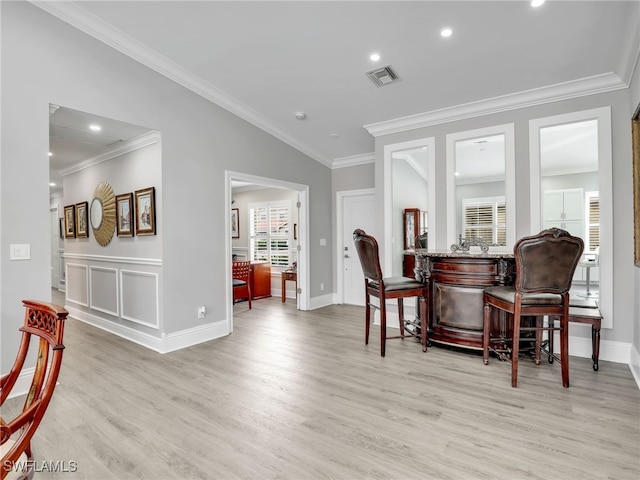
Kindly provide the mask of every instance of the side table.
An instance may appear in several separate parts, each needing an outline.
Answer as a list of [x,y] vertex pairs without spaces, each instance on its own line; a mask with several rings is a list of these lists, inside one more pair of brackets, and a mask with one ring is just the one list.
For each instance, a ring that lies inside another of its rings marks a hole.
[[290,270],[284,270],[281,275],[281,280],[282,302],[285,303],[286,301],[286,281],[295,281],[295,286],[296,296],[297,298],[297,272]]

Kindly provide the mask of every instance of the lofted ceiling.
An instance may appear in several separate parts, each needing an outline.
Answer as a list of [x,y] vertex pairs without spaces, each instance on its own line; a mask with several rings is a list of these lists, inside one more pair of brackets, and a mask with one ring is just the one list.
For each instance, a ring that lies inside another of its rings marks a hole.
[[[640,42],[640,3],[636,1],[548,1],[536,9],[527,1],[139,1],[46,2],[33,0],[34,4],[105,42],[279,138],[323,164],[332,167],[372,161],[375,137],[428,125],[572,97],[627,88],[637,60]],[[378,88],[365,73],[389,65],[397,73],[399,80]],[[450,27],[454,34],[444,39],[440,34],[442,27]],[[374,51],[381,56],[376,63],[369,58]],[[296,113],[304,113],[304,120],[296,119]]]

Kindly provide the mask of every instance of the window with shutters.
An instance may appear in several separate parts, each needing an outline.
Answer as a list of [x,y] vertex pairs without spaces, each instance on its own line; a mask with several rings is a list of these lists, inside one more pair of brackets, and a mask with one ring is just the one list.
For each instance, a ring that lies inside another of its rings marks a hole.
[[250,225],[249,230],[249,252],[251,261],[267,261],[274,267],[285,268],[289,266],[291,240],[290,235],[290,202],[271,202],[257,203],[248,205]]
[[464,221],[463,230],[465,238],[480,238],[486,241],[489,245],[498,246],[506,246],[506,207],[505,196],[499,197],[491,197],[464,199],[462,204]]
[[587,223],[585,247],[585,251],[590,251],[592,252],[598,250],[600,245],[600,201],[599,192],[586,192],[585,196],[586,200],[586,215],[588,220]]

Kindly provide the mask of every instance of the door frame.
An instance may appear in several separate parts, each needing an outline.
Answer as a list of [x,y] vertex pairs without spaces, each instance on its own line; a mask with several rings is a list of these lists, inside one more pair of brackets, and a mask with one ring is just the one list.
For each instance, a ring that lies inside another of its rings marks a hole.
[[[298,232],[297,285],[300,292],[298,296],[298,310],[309,310],[309,285],[310,285],[308,264],[309,260],[309,226],[308,222],[309,216],[309,186],[272,178],[264,177],[237,172],[225,170],[225,254],[227,259],[232,259],[231,220],[232,190],[231,181],[240,181],[267,187],[292,190],[297,192],[300,205],[298,212]],[[233,305],[231,261],[225,261],[225,267],[227,299],[227,317],[229,321],[229,333],[233,332]]]
[[[366,196],[371,196],[375,204],[375,188],[367,188],[363,189],[340,191],[336,192],[336,235],[334,244],[336,245],[336,289],[337,295],[336,302],[341,305],[344,301],[344,285],[343,276],[344,262],[341,248],[344,228],[343,224],[344,218],[343,210],[345,197]],[[375,235],[375,232],[368,233]]]

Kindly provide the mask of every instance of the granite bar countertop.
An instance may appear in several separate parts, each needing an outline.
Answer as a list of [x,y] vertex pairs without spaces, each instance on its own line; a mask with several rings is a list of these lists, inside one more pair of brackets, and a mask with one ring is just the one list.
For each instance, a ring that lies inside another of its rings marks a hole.
[[412,250],[404,250],[403,254],[411,255],[412,254],[416,256],[425,257],[456,258],[514,258],[514,254],[509,252],[491,252],[491,251],[484,253],[475,249],[468,252],[455,251],[457,252],[449,251],[430,251],[426,249],[414,249]]

